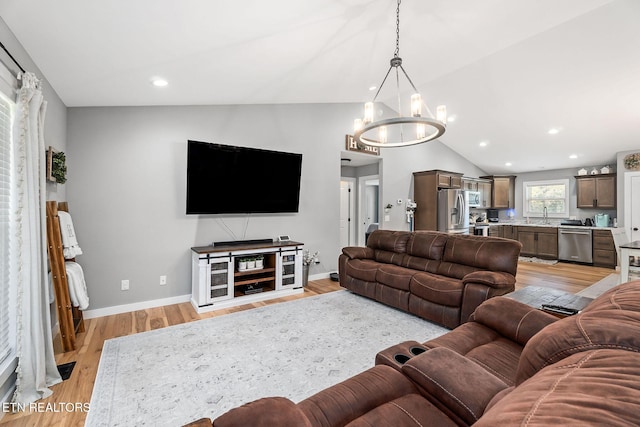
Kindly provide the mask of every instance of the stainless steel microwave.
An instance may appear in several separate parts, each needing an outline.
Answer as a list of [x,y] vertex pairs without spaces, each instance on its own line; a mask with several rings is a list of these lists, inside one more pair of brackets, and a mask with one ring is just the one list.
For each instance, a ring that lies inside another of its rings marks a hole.
[[471,208],[475,208],[482,207],[481,197],[481,193],[477,191],[468,191],[468,206]]

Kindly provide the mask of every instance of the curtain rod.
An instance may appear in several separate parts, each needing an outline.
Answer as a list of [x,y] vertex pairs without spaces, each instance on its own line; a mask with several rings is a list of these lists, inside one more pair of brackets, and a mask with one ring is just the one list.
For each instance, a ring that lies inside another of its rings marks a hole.
[[26,72],[25,70],[18,62],[13,56],[7,49],[2,42],[0,42],[0,46],[7,54],[12,61],[18,66],[20,70],[24,73]]

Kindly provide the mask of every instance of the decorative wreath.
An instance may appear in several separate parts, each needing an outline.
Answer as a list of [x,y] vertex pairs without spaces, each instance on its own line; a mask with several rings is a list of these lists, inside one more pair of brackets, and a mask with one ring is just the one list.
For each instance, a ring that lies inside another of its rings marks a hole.
[[635,154],[630,154],[624,157],[624,164],[625,168],[630,169],[636,169],[640,167],[640,153],[633,153]]
[[62,184],[66,183],[66,176],[67,168],[65,163],[66,159],[64,152],[54,152],[52,156],[52,162],[51,175],[57,183]]

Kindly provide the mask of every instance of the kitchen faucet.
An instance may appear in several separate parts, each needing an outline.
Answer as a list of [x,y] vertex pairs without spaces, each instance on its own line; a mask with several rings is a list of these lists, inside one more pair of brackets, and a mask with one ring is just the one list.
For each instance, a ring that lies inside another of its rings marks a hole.
[[549,224],[548,217],[548,211],[546,206],[544,206],[543,209],[543,216],[544,224]]

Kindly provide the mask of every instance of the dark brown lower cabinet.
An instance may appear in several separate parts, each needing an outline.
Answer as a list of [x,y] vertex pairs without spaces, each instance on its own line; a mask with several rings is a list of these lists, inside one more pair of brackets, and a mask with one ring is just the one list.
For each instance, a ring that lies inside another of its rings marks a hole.
[[541,227],[517,226],[517,240],[521,242],[523,246],[521,251],[521,255],[526,256],[533,256],[545,259],[557,259],[558,255],[557,234],[557,228],[551,227]]

